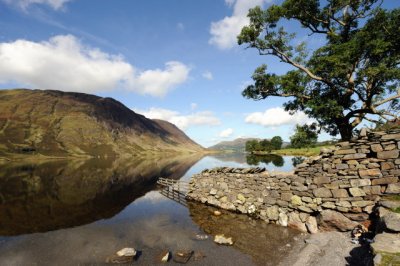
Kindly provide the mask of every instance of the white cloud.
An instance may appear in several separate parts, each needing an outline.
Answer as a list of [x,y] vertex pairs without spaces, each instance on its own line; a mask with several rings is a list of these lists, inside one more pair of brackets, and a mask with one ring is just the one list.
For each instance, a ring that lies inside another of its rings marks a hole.
[[224,130],[219,133],[219,137],[226,138],[232,135],[233,134],[233,130],[232,128],[228,128]]
[[176,111],[160,108],[154,108],[154,107],[146,110],[133,109],[134,111],[143,115],[151,119],[160,119],[165,120],[176,125],[180,129],[184,130],[192,126],[199,126],[204,125],[213,126],[220,125],[220,121],[212,112],[208,111],[201,111],[193,113],[186,115],[184,115]]
[[18,40],[8,43],[0,43],[0,83],[14,82],[24,86],[42,89],[55,89],[67,91],[79,91],[91,93],[116,89],[127,89],[142,94],[146,94],[154,96],[163,96],[180,84],[186,81],[191,68],[180,62],[173,61],[165,63],[165,69],[160,69],[140,71],[129,63],[120,55],[107,54],[99,49],[85,46],[73,35],[59,35],[42,42],[34,42],[26,40]]
[[48,5],[52,8],[56,10],[61,10],[65,3],[72,1],[73,0],[2,0],[2,1],[7,3],[8,4],[12,4],[17,6],[24,10],[26,10],[30,5],[35,4],[41,4]]
[[203,77],[204,78],[208,80],[212,80],[213,78],[213,74],[209,71],[205,71],[205,73],[204,71],[202,75]]
[[194,110],[198,108],[198,104],[196,103],[191,103],[191,110]]
[[273,0],[225,0],[225,2],[228,6],[233,7],[233,12],[232,16],[227,16],[221,20],[216,22],[211,22],[210,33],[213,36],[209,39],[209,43],[216,46],[221,49],[228,49],[233,47],[237,42],[237,36],[240,32],[243,26],[248,25],[249,19],[247,18],[248,10],[256,6],[262,6],[263,4],[271,2]]
[[270,108],[263,112],[255,112],[250,114],[246,116],[245,121],[247,123],[256,124],[261,125],[267,127],[271,127],[285,125],[289,125],[309,123],[312,121],[305,113],[301,112],[297,112],[293,115],[291,115],[282,108],[280,106],[275,108]]

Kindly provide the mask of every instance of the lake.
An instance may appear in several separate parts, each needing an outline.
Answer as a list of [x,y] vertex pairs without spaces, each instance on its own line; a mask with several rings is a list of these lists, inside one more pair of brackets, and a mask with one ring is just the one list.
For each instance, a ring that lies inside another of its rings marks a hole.
[[[257,166],[266,168],[271,171],[290,171],[293,167],[293,158],[276,156],[250,157],[243,154],[217,154],[210,156],[202,157],[190,155],[110,160],[75,160],[34,163],[23,162],[0,165],[0,265],[103,265],[108,256],[125,247],[133,247],[141,252],[134,265],[150,265],[161,264],[157,258],[161,251],[167,249],[173,252],[180,249],[189,249],[206,255],[198,260],[191,259],[188,265],[277,265],[287,254],[296,240],[299,233],[290,229],[269,224],[241,215],[223,211],[223,215],[217,217],[212,214],[214,208],[200,204],[186,201],[176,202],[161,194],[156,182],[158,177],[189,180],[192,175],[205,169],[222,166],[237,167]],[[235,242],[233,246],[219,246],[213,242],[213,235],[222,233],[232,237]],[[206,240],[199,240],[197,235],[208,236]],[[168,264],[173,265],[178,264],[171,260]]]

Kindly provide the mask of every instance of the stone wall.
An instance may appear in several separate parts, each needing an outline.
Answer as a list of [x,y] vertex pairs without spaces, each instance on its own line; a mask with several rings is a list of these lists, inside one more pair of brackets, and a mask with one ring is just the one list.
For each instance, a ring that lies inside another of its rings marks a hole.
[[259,168],[240,169],[234,168],[218,168],[204,171],[192,177],[188,198],[225,209],[249,214],[267,221],[297,228],[301,230],[313,232],[317,230],[317,224],[320,229],[328,229],[333,227],[340,230],[351,230],[361,221],[367,220],[375,205],[380,200],[382,195],[400,193],[400,161],[399,157],[400,143],[400,130],[387,133],[381,132],[369,132],[362,130],[358,139],[348,142],[339,142],[334,150],[323,150],[320,156],[310,158],[304,163],[298,166],[293,173],[271,173]]

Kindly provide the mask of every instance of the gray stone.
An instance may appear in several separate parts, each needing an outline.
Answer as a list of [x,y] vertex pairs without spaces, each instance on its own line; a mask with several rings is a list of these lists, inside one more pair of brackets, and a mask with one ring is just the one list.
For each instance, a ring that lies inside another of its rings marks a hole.
[[353,179],[349,181],[351,182],[350,183],[352,187],[360,187],[367,186],[371,185],[371,180],[369,179]]
[[391,134],[383,135],[381,139],[384,140],[388,140],[392,139],[395,140],[399,140],[400,138],[400,133],[396,134]]
[[318,216],[317,218],[320,229],[330,231],[335,230],[344,231],[348,231],[352,230],[356,225],[357,227],[357,223],[352,221],[346,217],[342,214],[338,212],[330,210],[322,210]]
[[299,214],[298,214],[294,212],[290,212],[288,218],[288,227],[290,227],[298,230],[302,232],[307,232],[307,229],[305,223],[302,222],[300,218]]
[[392,209],[400,208],[400,201],[399,201],[384,200],[379,202],[380,205],[387,208]]
[[380,170],[378,169],[364,169],[366,170],[360,169],[359,172],[359,176],[362,178],[377,178],[382,177],[382,174]]
[[381,145],[379,144],[372,144],[371,146],[371,150],[374,152],[378,152],[383,151],[383,149]]
[[356,153],[354,154],[350,154],[346,155],[341,159],[346,160],[361,159],[365,158],[368,156],[364,153]]
[[360,207],[362,208],[368,206],[373,206],[374,204],[374,202],[372,201],[354,201],[350,203],[353,205],[351,206],[356,207]]
[[342,198],[349,197],[348,193],[346,189],[333,189],[332,192],[334,198]]
[[400,234],[383,233],[375,236],[374,241],[371,245],[374,254],[381,253],[398,253],[400,249]]
[[337,150],[333,153],[336,155],[342,155],[351,154],[355,154],[356,152],[356,150],[354,149],[341,149]]
[[318,228],[317,221],[316,217],[312,216],[309,216],[305,224],[306,224],[306,227],[309,233],[313,234],[318,233]]
[[284,213],[279,213],[278,225],[279,223],[282,226],[286,227],[288,224],[288,216]]
[[350,168],[349,167],[349,165],[347,164],[336,164],[336,167],[335,168],[339,170],[342,170]]
[[399,158],[399,150],[392,150],[388,151],[382,151],[377,153],[377,158],[380,159],[395,159]]
[[373,179],[372,181],[372,185],[376,185],[389,184],[396,183],[398,181],[398,177],[387,177],[385,178]]
[[279,219],[279,210],[277,206],[274,206],[266,208],[267,216],[269,220],[273,220],[275,221]]
[[366,193],[362,190],[358,188],[349,188],[350,194],[355,197],[366,196]]
[[388,229],[395,232],[400,232],[400,214],[392,212],[389,212],[388,214],[383,217],[383,220],[387,229]]
[[212,188],[209,193],[211,195],[216,195],[218,191],[216,190],[218,189]]
[[392,194],[396,194],[400,193],[400,183],[396,183],[392,184],[389,184],[385,192],[385,193]]
[[315,197],[322,198],[328,198],[332,197],[332,193],[330,189],[324,188],[317,188],[313,190],[313,193]]

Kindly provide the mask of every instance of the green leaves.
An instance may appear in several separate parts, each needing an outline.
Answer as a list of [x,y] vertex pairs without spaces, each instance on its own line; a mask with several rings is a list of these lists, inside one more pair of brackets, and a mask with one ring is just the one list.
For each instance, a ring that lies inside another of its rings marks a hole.
[[[354,128],[368,116],[377,116],[384,119],[389,117],[388,112],[398,106],[397,102],[400,97],[399,83],[400,79],[400,8],[389,11],[380,9],[378,0],[332,0],[321,2],[317,0],[286,0],[279,6],[274,4],[266,10],[257,7],[249,11],[250,24],[243,28],[238,38],[238,43],[257,49],[260,54],[278,58],[281,62],[291,65],[293,69],[282,75],[267,72],[267,66],[263,65],[256,69],[252,77],[254,82],[241,93],[244,97],[257,100],[265,99],[272,96],[289,98],[285,104],[285,109],[292,112],[301,110],[318,121],[321,126],[333,135],[340,133],[343,139],[349,139]],[[294,33],[290,33],[287,28],[279,27],[280,21],[289,21],[293,23],[297,22],[308,30],[310,34],[318,34],[325,37],[326,42],[310,54],[305,43],[294,43]],[[392,118],[397,116],[392,114]]]

